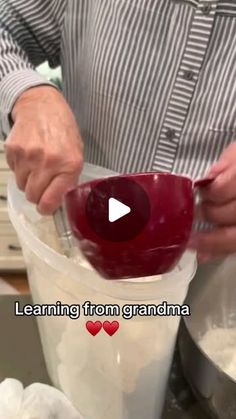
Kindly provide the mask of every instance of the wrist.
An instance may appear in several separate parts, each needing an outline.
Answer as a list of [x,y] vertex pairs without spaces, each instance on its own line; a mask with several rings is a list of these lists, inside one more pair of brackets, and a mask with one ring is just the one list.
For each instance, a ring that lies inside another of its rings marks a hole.
[[31,110],[34,103],[38,105],[40,101],[41,105],[46,102],[52,99],[58,98],[58,96],[62,96],[60,92],[57,88],[50,85],[42,85],[38,86],[32,87],[23,92],[18,98],[13,106],[10,117],[13,123],[16,119],[20,117],[29,111],[29,109]]

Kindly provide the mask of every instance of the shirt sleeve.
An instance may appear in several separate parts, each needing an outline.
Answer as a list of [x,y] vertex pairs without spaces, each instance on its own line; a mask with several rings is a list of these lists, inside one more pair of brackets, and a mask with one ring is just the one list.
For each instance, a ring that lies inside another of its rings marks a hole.
[[17,98],[27,89],[34,86],[51,83],[38,73],[34,68],[47,60],[50,67],[55,69],[60,63],[61,29],[65,11],[66,0],[0,0],[0,125],[4,133],[8,132],[10,128],[9,117],[13,106]]

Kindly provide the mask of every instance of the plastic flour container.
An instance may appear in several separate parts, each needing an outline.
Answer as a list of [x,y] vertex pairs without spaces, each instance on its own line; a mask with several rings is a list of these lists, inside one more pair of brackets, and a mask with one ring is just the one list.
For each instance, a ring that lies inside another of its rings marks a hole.
[[[62,255],[51,217],[41,217],[33,206],[26,201],[24,194],[17,189],[14,178],[9,181],[8,190],[9,215],[18,235],[25,259],[34,305],[51,306],[67,305],[67,314],[44,315],[38,312],[37,321],[48,371],[54,385],[63,391],[85,419],[160,419],[162,412],[169,373],[180,319],[179,315],[162,316],[164,300],[169,304],[181,305],[184,301],[190,282],[196,271],[196,261],[194,253],[186,252],[175,270],[161,277],[147,277],[134,280],[110,281],[102,279],[88,264],[79,253],[71,260]],[[102,328],[94,337],[85,327],[88,321],[109,322],[118,321],[119,329],[111,336]],[[82,179],[84,181],[111,175],[114,173],[85,163]],[[99,312],[95,311],[86,316],[82,307],[85,302],[91,307],[99,308]],[[162,307],[157,314],[152,312],[145,316],[145,311],[151,304],[153,308]],[[112,311],[112,307],[120,308],[120,313]]]

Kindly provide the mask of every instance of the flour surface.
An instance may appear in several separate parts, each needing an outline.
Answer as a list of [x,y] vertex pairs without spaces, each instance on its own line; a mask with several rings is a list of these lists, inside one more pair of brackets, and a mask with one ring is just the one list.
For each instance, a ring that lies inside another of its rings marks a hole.
[[236,328],[213,328],[208,330],[199,342],[201,347],[217,366],[218,366],[226,373],[236,381]]

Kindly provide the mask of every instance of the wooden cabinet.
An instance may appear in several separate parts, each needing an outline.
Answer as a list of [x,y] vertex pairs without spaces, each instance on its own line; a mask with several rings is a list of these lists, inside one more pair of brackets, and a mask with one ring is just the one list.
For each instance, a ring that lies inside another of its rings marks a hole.
[[7,205],[7,183],[10,172],[5,157],[4,152],[3,143],[4,142],[0,141],[0,270],[9,271],[18,271],[25,270],[24,260],[22,254],[20,245],[15,231],[10,221],[8,216]]

